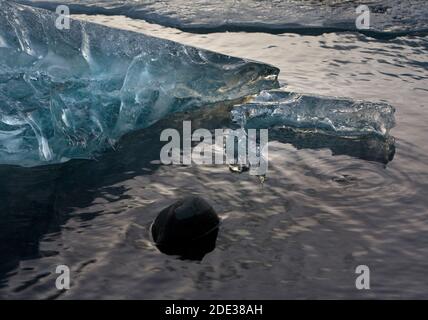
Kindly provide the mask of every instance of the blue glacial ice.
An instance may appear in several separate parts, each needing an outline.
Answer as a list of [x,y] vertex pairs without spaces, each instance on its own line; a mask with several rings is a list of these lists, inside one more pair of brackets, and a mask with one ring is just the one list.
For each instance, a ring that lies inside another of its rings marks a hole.
[[144,35],[80,21],[72,20],[70,29],[58,30],[55,26],[56,15],[52,12],[0,0],[0,164],[10,164],[30,166],[62,162],[75,158],[92,158],[102,151],[112,146],[126,133],[148,127],[171,113],[190,110],[225,101],[253,97],[252,101],[233,107],[232,114],[234,120],[249,126],[264,127],[285,126],[327,132],[341,137],[369,135],[387,136],[394,123],[394,109],[387,104],[366,102],[330,97],[303,95],[276,90],[278,69],[269,65],[215,53]]
[[98,152],[113,144],[125,133],[148,126],[170,113],[199,107],[212,103],[240,98],[277,86],[277,68],[264,64],[223,55],[140,34],[73,20],[70,29],[58,30],[55,26],[56,16],[50,11],[18,5],[8,1],[0,1],[0,163],[28,166],[62,162],[72,158],[91,158]]
[[343,137],[355,137],[373,135],[384,137],[388,136],[390,129],[395,126],[394,108],[386,103],[376,102],[360,101],[342,98],[293,93],[280,90],[263,91],[250,102],[235,106],[231,112],[233,120],[245,127],[258,128],[289,127],[309,131],[313,131]]
[[[196,0],[168,0],[164,1],[152,0],[18,0],[19,2],[53,10],[60,4],[67,4],[73,13],[116,15],[124,15],[129,17],[180,29],[186,31],[199,33],[229,31],[252,31],[278,33],[291,32],[306,34],[316,34],[332,31],[360,31],[378,37],[391,37],[405,34],[428,33],[428,4],[426,0],[361,0],[357,1],[341,0]],[[367,5],[371,11],[370,20],[370,30],[357,30],[355,23],[357,15],[355,8],[360,5]]]

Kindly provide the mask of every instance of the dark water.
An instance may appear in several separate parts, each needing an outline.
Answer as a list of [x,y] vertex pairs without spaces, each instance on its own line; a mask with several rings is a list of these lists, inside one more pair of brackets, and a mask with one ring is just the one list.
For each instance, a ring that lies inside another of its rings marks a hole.
[[[426,141],[428,130],[428,91],[427,38],[410,36],[384,41],[347,34],[312,36],[276,35],[289,50],[279,52],[272,48],[259,54],[279,62],[281,69],[281,80],[302,91],[388,102],[396,108],[397,126],[391,132],[396,142],[364,139],[354,141],[289,131],[270,131],[269,170],[264,185],[256,177],[245,174],[232,174],[226,166],[162,166],[159,162],[159,133],[164,126],[180,128],[182,119],[192,119],[192,126],[211,129],[231,126],[226,105],[168,118],[147,129],[125,136],[117,148],[92,161],[75,160],[59,165],[30,168],[0,166],[0,298],[147,298],[256,298],[428,298],[428,145]],[[161,254],[152,244],[149,227],[159,211],[181,196],[198,195],[207,199],[223,219],[215,250],[199,262],[182,260]],[[65,293],[55,288],[55,267],[64,263],[71,268],[71,289]],[[355,288],[355,267],[361,264],[369,266],[371,273],[371,290],[359,291]],[[249,41],[238,49],[244,53],[255,45]]]

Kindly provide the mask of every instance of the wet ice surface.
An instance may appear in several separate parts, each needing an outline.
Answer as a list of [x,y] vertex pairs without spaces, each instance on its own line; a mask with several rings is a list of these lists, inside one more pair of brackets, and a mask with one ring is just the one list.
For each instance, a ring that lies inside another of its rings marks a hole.
[[99,0],[18,0],[22,3],[29,4],[53,10],[60,4],[67,4],[73,13],[122,15],[180,29],[186,31],[203,33],[221,31],[258,31],[278,33],[289,32],[294,32],[306,34],[319,34],[325,31],[342,30],[356,30],[355,21],[357,16],[356,7],[364,4],[369,5],[371,12],[371,32],[380,36],[384,36],[428,31],[428,7],[425,0],[384,0],[380,1],[364,0],[358,2],[343,0],[270,0],[266,1],[252,0],[170,0],[166,1],[142,0],[127,0],[121,1]]
[[[374,142],[330,140],[297,133],[288,140],[282,132],[269,147],[269,169],[266,181],[261,186],[258,178],[243,174],[230,174],[227,167],[161,166],[154,159],[159,156],[159,130],[166,124],[180,128],[182,118],[193,119],[195,127],[218,128],[230,122],[228,105],[174,117],[145,130],[124,137],[117,151],[108,152],[96,161],[75,161],[60,165],[34,168],[0,167],[0,231],[1,264],[0,296],[12,298],[213,298],[427,298],[428,242],[427,229],[428,147],[426,143],[428,116],[426,105],[428,98],[427,37],[404,37],[384,42],[352,34],[330,34],[319,36],[229,34],[195,35],[118,17],[97,17],[100,21],[165,37],[224,53],[271,63],[287,71],[280,74],[280,81],[288,83],[288,89],[298,92],[385,102],[396,107],[397,126],[390,133],[397,138],[395,154],[391,162],[369,159]],[[180,197],[191,194],[206,197],[224,219],[215,250],[200,263],[179,260],[159,253],[152,244],[148,230],[150,223],[160,210]],[[66,263],[72,269],[72,289],[64,294],[55,289],[55,266]],[[355,266],[366,263],[371,269],[371,291],[355,290]]]

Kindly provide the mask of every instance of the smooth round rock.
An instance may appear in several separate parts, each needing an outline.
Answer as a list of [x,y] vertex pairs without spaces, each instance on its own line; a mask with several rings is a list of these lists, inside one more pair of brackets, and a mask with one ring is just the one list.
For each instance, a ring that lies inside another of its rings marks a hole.
[[152,236],[156,245],[161,252],[172,255],[178,255],[185,259],[194,259],[198,260],[202,259],[205,254],[214,250],[220,222],[220,220],[214,209],[203,199],[199,197],[188,197],[174,203],[161,211],[155,220],[152,226]]

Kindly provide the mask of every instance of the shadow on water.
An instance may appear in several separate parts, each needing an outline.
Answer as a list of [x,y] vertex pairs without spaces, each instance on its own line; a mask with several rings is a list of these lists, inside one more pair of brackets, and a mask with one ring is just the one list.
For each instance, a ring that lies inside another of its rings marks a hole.
[[370,135],[356,138],[352,137],[341,137],[313,132],[305,132],[299,131],[289,128],[279,128],[274,130],[270,130],[269,135],[269,140],[276,140],[283,143],[289,143],[298,149],[321,149],[326,148],[331,150],[333,155],[345,155],[369,161],[379,162],[385,164],[393,160],[395,153],[395,139],[391,136],[386,137]]
[[[8,279],[19,265],[20,261],[55,255],[58,252],[40,250],[39,243],[45,235],[55,232],[61,232],[61,228],[72,216],[72,208],[85,208],[98,198],[102,198],[108,201],[126,200],[126,186],[116,186],[119,182],[143,175],[150,175],[160,166],[159,162],[153,161],[159,159],[160,150],[165,143],[159,141],[160,132],[165,128],[175,128],[181,132],[183,120],[192,120],[192,129],[201,128],[212,130],[219,128],[233,128],[237,126],[230,121],[230,108],[238,101],[234,101],[191,112],[176,114],[160,121],[148,128],[124,136],[114,150],[108,150],[95,160],[72,160],[66,163],[28,168],[4,165],[0,166],[0,288],[7,284]],[[366,138],[356,140],[324,136],[313,133],[296,132],[288,129],[271,130],[269,139],[291,144],[299,149],[304,148],[317,149],[326,148],[331,149],[334,155],[346,155],[367,160],[385,163],[393,159],[394,151],[394,139]],[[91,220],[105,211],[81,214],[82,220]],[[107,212],[112,215],[120,212]]]

